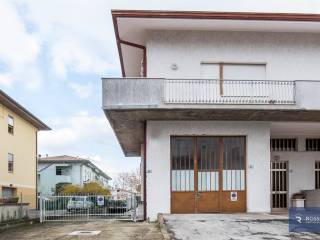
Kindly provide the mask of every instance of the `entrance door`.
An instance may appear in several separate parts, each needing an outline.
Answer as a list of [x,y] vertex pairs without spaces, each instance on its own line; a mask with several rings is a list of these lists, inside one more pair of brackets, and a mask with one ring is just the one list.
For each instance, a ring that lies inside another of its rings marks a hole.
[[242,212],[246,211],[245,171],[245,137],[172,137],[171,142],[171,213],[188,213],[233,212]]
[[287,208],[287,190],[288,176],[287,172],[288,166],[288,162],[280,161],[274,161],[272,162],[271,163],[271,192],[272,194],[271,199],[271,203],[272,211],[285,211]]

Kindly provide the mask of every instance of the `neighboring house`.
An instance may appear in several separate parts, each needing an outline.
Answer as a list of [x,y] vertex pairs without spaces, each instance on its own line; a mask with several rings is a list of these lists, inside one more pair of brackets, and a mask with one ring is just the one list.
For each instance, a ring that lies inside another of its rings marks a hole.
[[62,185],[67,184],[71,184],[83,186],[83,184],[91,182],[98,182],[103,186],[109,188],[109,182],[111,178],[89,160],[77,157],[63,155],[61,156],[51,156],[43,157],[39,156],[38,161],[38,194],[46,195],[50,195],[55,194],[56,188]]
[[113,188],[111,191],[111,198],[115,200],[125,200],[129,197],[131,197],[134,193],[131,192],[120,188]]
[[0,90],[0,172],[0,198],[6,198],[19,197],[19,201],[26,203],[30,203],[30,208],[36,208],[37,164],[37,133],[41,130],[50,130],[50,128],[4,92]]
[[291,198],[293,194],[302,190],[314,190],[320,187],[320,15],[306,14],[206,12],[136,11],[116,10],[112,13],[123,78],[103,78],[103,109],[113,128],[125,155],[142,157],[144,187],[145,217],[155,220],[158,213],[257,212],[284,211],[291,205]]

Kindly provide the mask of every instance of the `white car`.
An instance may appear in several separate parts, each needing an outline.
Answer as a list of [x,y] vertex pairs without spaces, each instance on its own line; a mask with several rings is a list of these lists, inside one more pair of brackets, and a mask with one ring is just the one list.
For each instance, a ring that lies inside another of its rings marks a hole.
[[94,206],[93,202],[91,202],[87,196],[74,196],[76,197],[72,197],[68,202],[67,207],[67,211],[80,210],[86,210],[92,208]]

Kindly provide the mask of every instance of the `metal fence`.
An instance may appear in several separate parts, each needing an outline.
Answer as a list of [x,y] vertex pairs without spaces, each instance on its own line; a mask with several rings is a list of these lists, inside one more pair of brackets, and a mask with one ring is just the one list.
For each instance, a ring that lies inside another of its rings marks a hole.
[[39,196],[40,214],[40,222],[51,221],[79,221],[102,220],[110,219],[125,220],[130,220],[137,221],[137,210],[139,206],[137,199],[136,194],[130,194],[125,199],[117,200],[113,199],[109,196],[97,195],[66,195],[44,196]]
[[172,79],[164,80],[164,102],[174,104],[295,104],[295,81],[290,81],[262,80],[261,81],[251,80],[224,80],[222,81],[214,79],[206,80],[208,79],[184,79],[180,80]]

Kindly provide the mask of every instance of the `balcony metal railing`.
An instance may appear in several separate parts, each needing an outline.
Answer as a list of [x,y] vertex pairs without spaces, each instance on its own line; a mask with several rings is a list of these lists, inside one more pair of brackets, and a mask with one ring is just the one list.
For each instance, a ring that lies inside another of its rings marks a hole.
[[255,80],[209,80],[203,79],[193,80],[185,79],[181,80],[165,79],[164,82],[163,95],[164,103],[171,104],[295,104],[295,81]]

